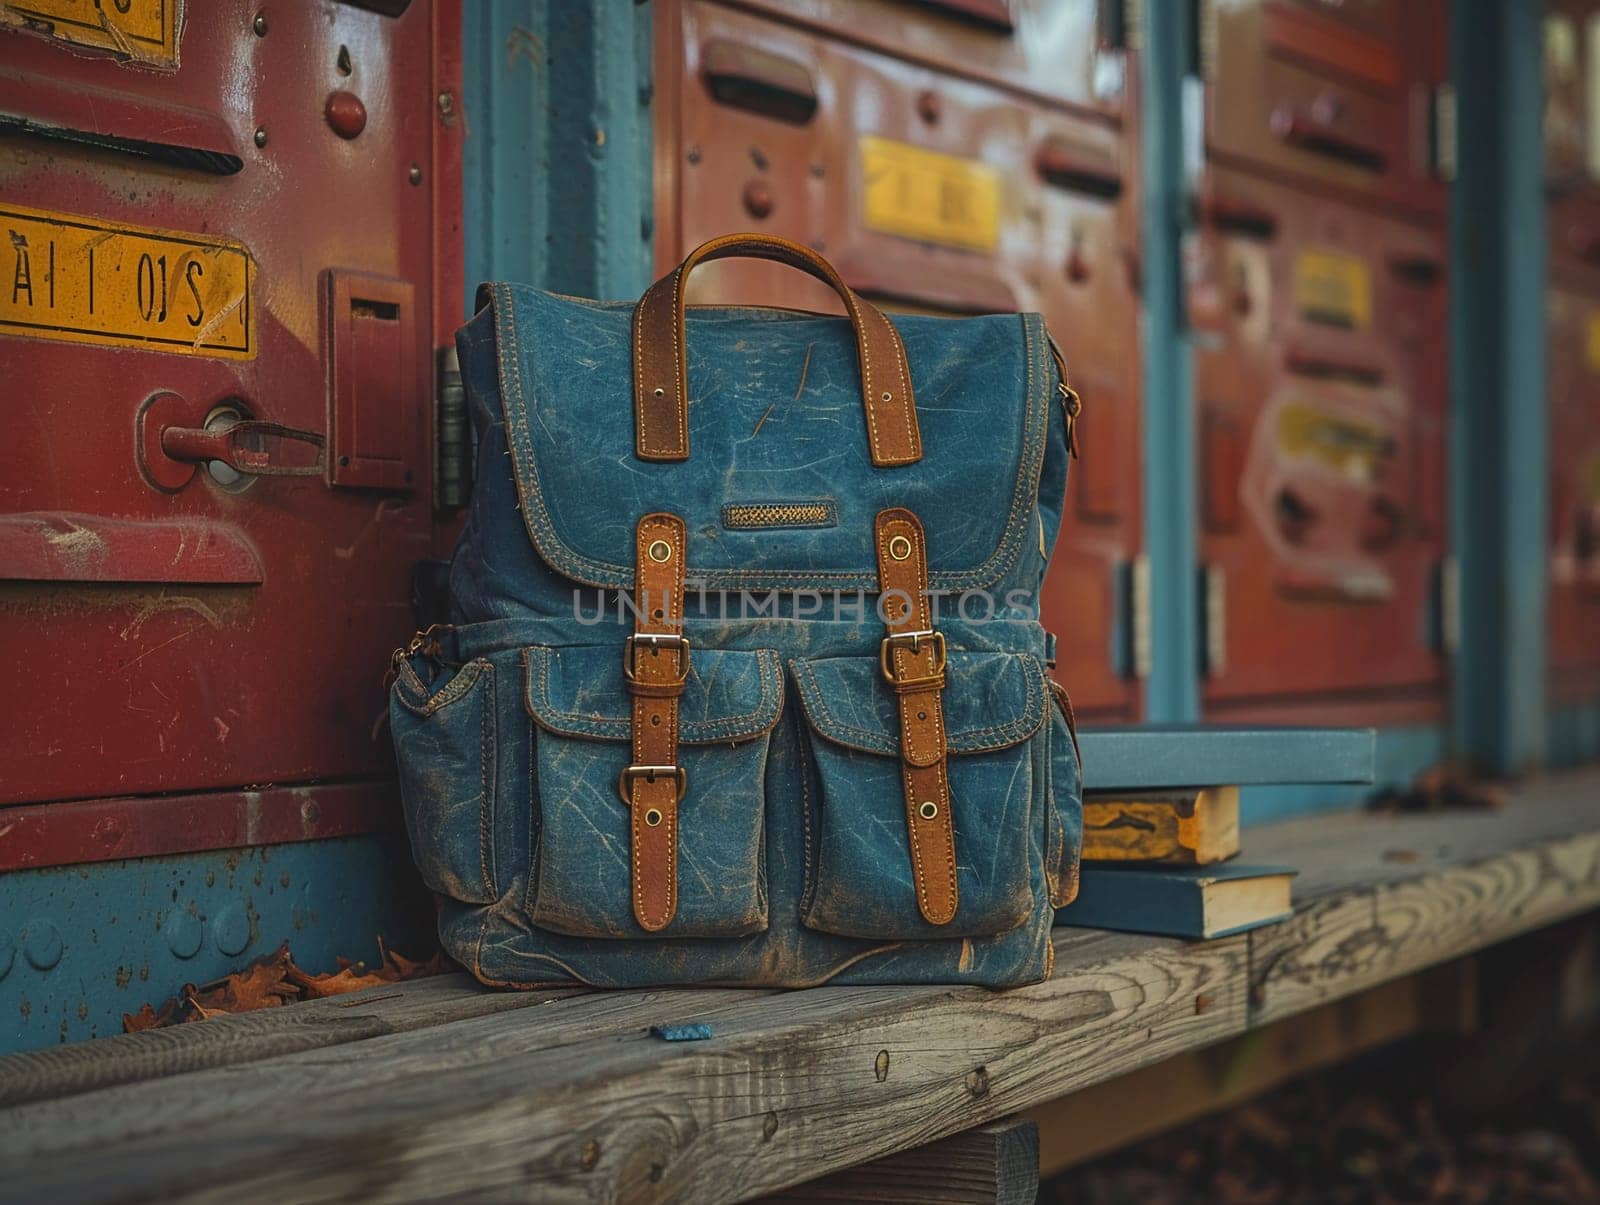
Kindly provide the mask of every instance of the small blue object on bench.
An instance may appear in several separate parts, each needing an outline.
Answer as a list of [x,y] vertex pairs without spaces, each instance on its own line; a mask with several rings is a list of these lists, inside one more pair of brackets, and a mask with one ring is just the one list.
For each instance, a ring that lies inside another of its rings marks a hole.
[[713,1037],[712,1027],[705,1023],[686,1023],[682,1024],[652,1026],[651,1032],[660,1039],[673,1042],[707,1040]]
[[1079,732],[1085,791],[1140,790],[1192,786],[1369,783],[1375,778],[1375,731],[1369,728],[1352,729],[1215,725],[1179,725],[1085,728]]

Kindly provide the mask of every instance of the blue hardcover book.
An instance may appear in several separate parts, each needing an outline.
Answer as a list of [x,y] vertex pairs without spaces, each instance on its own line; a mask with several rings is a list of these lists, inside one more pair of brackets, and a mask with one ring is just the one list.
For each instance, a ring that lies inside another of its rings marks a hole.
[[1056,912],[1056,924],[1195,938],[1214,938],[1233,934],[1290,917],[1292,912],[1290,882],[1296,870],[1283,866],[1236,864],[1146,867],[1094,866],[1082,866],[1079,893],[1074,902]]

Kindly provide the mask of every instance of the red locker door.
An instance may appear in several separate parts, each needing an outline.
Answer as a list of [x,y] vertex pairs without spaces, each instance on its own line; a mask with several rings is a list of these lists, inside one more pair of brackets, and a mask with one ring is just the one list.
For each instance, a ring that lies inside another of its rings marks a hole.
[[0,449],[0,609],[28,689],[12,693],[0,726],[0,803],[196,791],[321,780],[370,781],[388,773],[381,679],[388,652],[411,631],[410,571],[433,550],[431,440],[434,353],[459,317],[459,151],[452,81],[460,14],[450,2],[290,5],[227,2],[106,7],[97,26],[75,23],[76,4],[37,0],[31,25],[0,31],[0,110],[15,136],[0,140],[0,205],[7,287],[0,289],[0,367],[11,425]]
[[981,79],[1046,100],[1112,116],[1122,114],[1132,81],[1126,56],[1129,0],[912,0],[750,0],[743,0],[744,5],[836,38],[954,74]]
[[1437,626],[1437,585],[1444,549],[1445,284],[1442,231],[1387,220],[1360,208],[1309,196],[1238,173],[1213,169],[1208,181],[1203,263],[1196,289],[1197,324],[1207,325],[1196,356],[1196,392],[1200,408],[1201,552],[1207,569],[1209,672],[1204,694],[1208,714],[1221,718],[1284,717],[1372,722],[1435,716],[1442,706],[1444,655]]
[[1246,165],[1431,214],[1441,214],[1446,191],[1435,170],[1435,89],[1448,80],[1446,31],[1448,5],[1442,0],[1353,0],[1335,5],[1316,0],[1210,0],[1204,6],[1203,47],[1207,54],[1207,143],[1213,155],[1236,166]]
[[1552,285],[1549,295],[1549,434],[1551,455],[1549,649],[1552,698],[1561,703],[1588,702],[1600,696],[1600,272],[1586,265],[1558,261],[1551,264]]
[[[823,31],[706,3],[662,5],[657,23],[657,263],[663,272],[702,239],[736,229],[771,230],[823,250],[853,286],[891,308],[954,314],[1038,309],[1066,350],[1074,383],[1086,398],[1086,458],[1073,467],[1063,529],[1045,592],[1045,622],[1061,639],[1060,665],[1081,713],[1133,718],[1137,691],[1117,642],[1120,586],[1138,546],[1137,307],[1126,232],[1136,208],[1130,185],[1130,154],[1116,127],[1077,112],[824,36]],[[690,285],[692,302],[760,302],[834,311],[836,302],[825,288],[772,265],[734,259],[704,266]]]

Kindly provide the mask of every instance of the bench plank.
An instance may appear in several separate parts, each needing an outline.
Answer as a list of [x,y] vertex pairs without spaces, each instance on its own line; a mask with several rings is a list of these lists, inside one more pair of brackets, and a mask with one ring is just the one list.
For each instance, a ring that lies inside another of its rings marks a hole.
[[1299,867],[1294,918],[1251,934],[1252,1024],[1265,1024],[1600,905],[1600,775],[1585,773],[1545,781],[1537,788],[1538,800],[1495,810],[1393,815],[1351,813],[1302,819],[1268,827],[1250,841],[1250,858],[1276,861],[1286,858]]
[[957,1134],[935,1143],[894,1154],[760,1199],[762,1205],[780,1202],[831,1202],[884,1205],[1035,1205],[1040,1185],[1040,1147],[1038,1126],[1029,1119],[1014,1117]]
[[[1203,944],[1085,931],[1057,935],[1058,975],[1046,983],[1001,994],[969,988],[828,988],[779,994],[686,991],[596,994],[437,1027],[0,1111],[0,1162],[9,1166],[0,1199],[110,1200],[147,1194],[170,1200],[202,1199],[224,1182],[230,1194],[330,1201],[381,1183],[388,1199],[424,1199],[462,1190],[502,1197],[536,1182],[544,1199],[744,1199],[954,1133],[1185,1049],[1241,1032],[1245,1019],[1245,939]],[[648,1036],[649,1025],[693,1020],[711,1023],[716,1037],[706,1042],[665,1043]]]
[[575,992],[571,989],[530,992],[485,992],[468,975],[457,973],[375,987],[342,996],[298,1003],[284,1007],[218,1017],[197,1023],[0,1056],[0,1106],[8,1106],[208,1068],[248,1062],[532,1006]]

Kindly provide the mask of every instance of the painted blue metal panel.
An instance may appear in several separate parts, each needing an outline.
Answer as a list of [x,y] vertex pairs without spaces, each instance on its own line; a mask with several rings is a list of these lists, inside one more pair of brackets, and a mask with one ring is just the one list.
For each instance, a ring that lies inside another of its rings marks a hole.
[[241,968],[288,941],[300,967],[315,974],[335,970],[337,955],[377,964],[379,938],[408,956],[425,957],[437,949],[431,899],[413,870],[403,835],[341,839],[12,872],[0,878],[0,1054],[122,1032],[122,1016],[176,995],[188,984],[203,984]]
[[464,6],[464,100],[468,131],[465,147],[465,273],[470,314],[474,286],[482,280],[510,280],[589,297],[616,299],[637,297],[650,282],[652,245],[650,7],[611,0],[496,0]]
[[1197,725],[1157,725],[1133,727],[1084,729],[1080,734],[1086,790],[1140,790],[1169,787],[1282,783],[1372,783],[1375,765],[1374,734],[1372,729]]
[[1197,496],[1191,357],[1185,320],[1181,249],[1190,211],[1186,145],[1191,159],[1198,113],[1190,72],[1194,34],[1189,22],[1169,18],[1145,21],[1141,88],[1143,355],[1143,488],[1144,543],[1150,566],[1150,674],[1146,684],[1146,717],[1153,722],[1187,723],[1199,719],[1200,621],[1194,500]]
[[1569,767],[1600,760],[1600,701],[1553,708],[1549,720],[1549,738],[1548,763],[1553,767]]
[[1507,0],[1499,4],[1456,0],[1453,9],[1452,71],[1458,99],[1459,150],[1455,202],[1451,207],[1453,440],[1452,523],[1460,568],[1461,643],[1455,666],[1454,733],[1457,751],[1495,769],[1514,772],[1539,765],[1546,753],[1546,589],[1548,462],[1546,411],[1545,200],[1543,186],[1541,39],[1542,5],[1536,0]]

